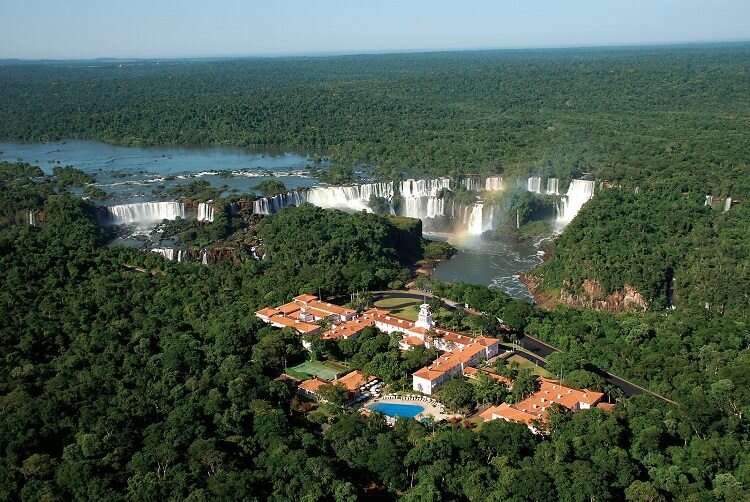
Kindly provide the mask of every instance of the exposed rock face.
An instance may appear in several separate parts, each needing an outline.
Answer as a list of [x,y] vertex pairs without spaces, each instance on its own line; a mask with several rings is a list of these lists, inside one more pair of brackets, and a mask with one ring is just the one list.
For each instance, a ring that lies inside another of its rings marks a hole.
[[606,294],[598,281],[590,279],[584,280],[580,288],[574,288],[570,283],[566,283],[559,293],[558,298],[543,290],[543,279],[533,275],[523,275],[522,280],[534,297],[537,304],[544,308],[552,308],[556,305],[563,304],[573,307],[615,312],[634,311],[646,311],[650,307],[648,302],[633,285],[625,284],[621,290]]
[[569,287],[562,288],[560,295],[560,301],[571,306],[581,307],[614,312],[633,311],[644,311],[648,309],[648,303],[638,291],[631,285],[625,284],[622,289],[606,295],[605,294],[601,285],[598,281],[587,279],[582,283],[579,294],[571,292]]

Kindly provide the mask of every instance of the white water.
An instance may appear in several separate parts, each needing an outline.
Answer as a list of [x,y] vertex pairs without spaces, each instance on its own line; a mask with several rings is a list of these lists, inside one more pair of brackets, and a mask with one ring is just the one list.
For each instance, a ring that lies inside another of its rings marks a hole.
[[471,191],[478,192],[482,190],[482,186],[481,179],[477,177],[466,177],[461,180],[462,185],[466,190]]
[[549,195],[559,195],[559,180],[556,178],[548,178],[547,180],[547,184],[546,193]]
[[470,213],[467,224],[468,233],[471,235],[480,235],[484,231],[483,218],[483,203],[478,203],[473,206]]
[[585,204],[593,197],[594,193],[595,181],[573,179],[571,182],[567,192],[561,199],[558,211],[557,220],[558,224],[568,224],[578,213]]
[[500,191],[504,189],[503,182],[503,178],[500,176],[493,176],[485,178],[485,191]]
[[197,221],[214,222],[214,208],[210,201],[206,203],[199,203],[197,210]]
[[527,179],[527,191],[535,193],[541,193],[541,177],[534,176]]
[[151,252],[158,254],[162,256],[166,259],[172,261],[174,260],[175,256],[175,249],[171,248],[153,248],[152,247]]
[[105,223],[111,225],[136,224],[152,224],[160,222],[163,220],[173,220],[186,217],[185,204],[178,202],[145,202],[112,206],[107,207],[107,217]]
[[393,183],[388,182],[357,185],[322,187],[316,187],[311,189],[306,192],[306,201],[316,206],[324,208],[330,208],[355,211],[369,211],[369,202],[372,196],[391,200],[393,196]]

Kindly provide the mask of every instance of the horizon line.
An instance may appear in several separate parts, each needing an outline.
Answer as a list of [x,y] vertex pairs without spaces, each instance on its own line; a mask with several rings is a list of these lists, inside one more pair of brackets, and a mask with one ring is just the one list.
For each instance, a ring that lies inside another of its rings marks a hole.
[[545,50],[646,48],[650,47],[659,48],[695,46],[750,44],[750,38],[740,39],[685,40],[650,42],[592,44],[508,46],[490,46],[439,48],[423,48],[363,49],[298,52],[294,51],[269,53],[243,53],[216,55],[183,55],[161,56],[120,56],[68,57],[57,58],[53,57],[0,57],[0,62],[8,62],[12,61],[29,63],[38,62],[74,62],[97,61],[137,61],[234,59],[272,59],[295,58],[324,58],[348,56],[425,54],[434,53],[500,51],[532,51]]

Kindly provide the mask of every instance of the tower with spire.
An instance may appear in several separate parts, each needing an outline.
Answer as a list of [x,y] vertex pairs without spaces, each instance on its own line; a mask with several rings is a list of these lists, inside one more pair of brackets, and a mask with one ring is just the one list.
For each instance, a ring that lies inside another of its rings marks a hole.
[[429,330],[434,327],[434,323],[431,312],[429,304],[423,303],[420,307],[418,318],[414,326]]

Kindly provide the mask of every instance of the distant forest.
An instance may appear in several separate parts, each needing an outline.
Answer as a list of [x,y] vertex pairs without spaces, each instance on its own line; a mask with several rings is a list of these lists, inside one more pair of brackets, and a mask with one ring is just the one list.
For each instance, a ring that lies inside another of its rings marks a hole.
[[591,172],[595,177],[630,184],[656,184],[679,190],[749,194],[747,163],[750,158],[750,44],[706,47],[451,52],[425,54],[223,60],[124,61],[9,65],[0,70],[0,138],[29,141],[87,138],[131,145],[227,145],[256,148],[283,147],[331,158],[337,166],[371,165],[388,178],[407,172],[433,176],[459,172],[530,172],[567,178]]

